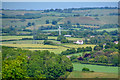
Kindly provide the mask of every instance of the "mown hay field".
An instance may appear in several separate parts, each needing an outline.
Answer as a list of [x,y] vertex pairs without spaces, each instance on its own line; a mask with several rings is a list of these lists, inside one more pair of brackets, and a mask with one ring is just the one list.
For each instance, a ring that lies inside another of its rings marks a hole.
[[[118,75],[113,73],[103,73],[103,72],[81,72],[81,71],[74,71],[70,73],[70,75],[67,77],[69,79],[69,78],[89,78],[89,80],[90,80],[90,78],[92,78],[91,80],[97,80],[97,78],[106,78],[106,79],[103,79],[103,80],[109,80],[109,79],[107,79],[107,78],[118,78]],[[93,78],[95,78],[93,79]],[[66,80],[67,80],[67,79]]]
[[55,52],[55,54],[60,54],[61,52],[67,50],[65,49],[69,49],[68,48],[60,46],[49,45],[39,44],[0,44],[3,46],[13,47],[25,49],[30,50],[49,50],[51,52]]
[[95,45],[89,44],[90,45],[87,44],[80,45],[78,44],[64,44],[64,46],[71,47],[72,48],[85,47],[90,47],[91,46],[93,49]]
[[112,31],[118,30],[118,28],[111,28],[107,29],[100,29],[96,31],[104,31],[105,30],[109,32]]
[[2,39],[3,40],[7,40],[16,39],[29,38],[33,38],[33,36],[0,36]]

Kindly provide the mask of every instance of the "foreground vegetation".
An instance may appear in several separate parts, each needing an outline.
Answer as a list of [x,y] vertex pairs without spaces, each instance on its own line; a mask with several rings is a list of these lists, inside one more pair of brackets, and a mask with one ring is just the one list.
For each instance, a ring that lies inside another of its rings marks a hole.
[[3,62],[2,67],[2,78],[12,79],[12,78],[16,79],[21,78],[58,78],[62,75],[63,75],[67,72],[71,72],[73,68],[73,66],[69,59],[68,58],[64,56],[60,56],[51,52],[51,53],[48,51],[34,51],[32,52],[27,50],[23,50],[19,48],[19,49],[10,48],[6,47],[2,47],[2,64]]

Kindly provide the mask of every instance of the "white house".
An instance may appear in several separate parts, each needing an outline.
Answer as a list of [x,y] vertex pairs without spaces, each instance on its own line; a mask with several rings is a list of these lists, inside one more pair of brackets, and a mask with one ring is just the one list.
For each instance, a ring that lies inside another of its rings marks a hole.
[[114,41],[115,44],[118,44],[118,41]]
[[78,41],[73,43],[77,44],[81,44],[82,45],[83,44],[83,40],[76,40]]
[[96,36],[90,36],[90,38],[94,38]]
[[71,37],[71,35],[64,35],[64,37]]

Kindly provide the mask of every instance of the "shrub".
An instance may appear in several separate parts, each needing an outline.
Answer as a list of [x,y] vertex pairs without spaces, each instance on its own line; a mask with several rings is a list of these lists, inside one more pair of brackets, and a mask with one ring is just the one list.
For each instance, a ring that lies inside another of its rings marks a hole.
[[83,68],[82,71],[90,71],[89,68]]

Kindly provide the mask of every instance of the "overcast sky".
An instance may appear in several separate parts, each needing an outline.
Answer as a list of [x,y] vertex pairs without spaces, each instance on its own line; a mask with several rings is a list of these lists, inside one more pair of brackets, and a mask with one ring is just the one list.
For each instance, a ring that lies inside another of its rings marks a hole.
[[119,2],[120,0],[0,0],[0,1],[5,2]]

